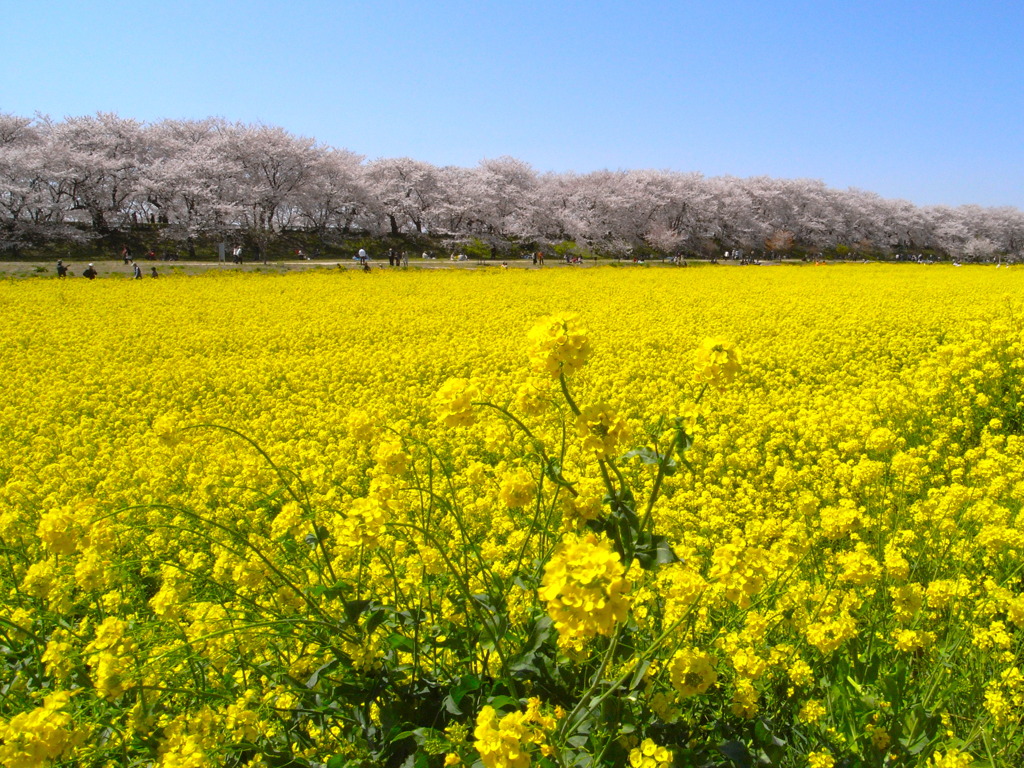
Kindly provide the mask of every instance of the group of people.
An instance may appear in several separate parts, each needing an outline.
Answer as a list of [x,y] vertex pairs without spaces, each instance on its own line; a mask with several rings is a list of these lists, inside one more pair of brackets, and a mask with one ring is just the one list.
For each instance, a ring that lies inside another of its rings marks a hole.
[[[86,268],[82,271],[82,276],[90,280],[94,279],[98,276],[98,272],[91,261]],[[57,277],[64,278],[72,274],[62,260],[58,260],[56,267]],[[133,279],[142,279],[143,275],[141,267],[137,262],[130,260],[125,262],[126,264],[130,263],[132,267],[132,275]],[[159,276],[156,267],[152,265],[150,277],[155,278]]]

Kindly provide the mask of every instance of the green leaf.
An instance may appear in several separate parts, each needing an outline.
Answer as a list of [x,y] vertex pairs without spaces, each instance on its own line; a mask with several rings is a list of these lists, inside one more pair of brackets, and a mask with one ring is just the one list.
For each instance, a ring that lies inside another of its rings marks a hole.
[[451,690],[444,700],[444,707],[452,714],[458,716],[463,714],[461,707],[461,703],[463,699],[468,693],[478,690],[482,684],[480,678],[475,675],[469,674],[460,678],[458,682]]
[[646,571],[661,565],[680,562],[680,558],[673,551],[666,537],[645,533],[640,536],[634,553],[637,560]]
[[750,768],[753,764],[753,759],[747,747],[741,741],[733,740],[719,745],[717,749],[735,765],[741,768]]
[[651,664],[651,659],[645,659],[639,664],[634,672],[628,687],[628,691],[636,690],[642,682],[647,671]]
[[519,701],[516,699],[508,696],[500,695],[489,699],[487,703],[496,710],[500,710],[506,707],[510,707],[516,709],[519,707]]
[[446,711],[455,716],[462,716],[464,713],[459,707],[453,696],[449,694],[443,699],[443,705]]
[[312,689],[317,685],[321,672],[329,671],[338,665],[338,659],[332,659],[332,660],[322,665],[314,671],[305,684],[306,689]]
[[344,609],[346,617],[350,623],[358,623],[359,618],[363,613],[371,604],[370,600],[363,599],[361,600],[352,600],[344,602]]
[[652,465],[659,464],[665,456],[648,447],[637,447],[622,455],[621,459],[638,458],[645,464]]
[[415,648],[415,643],[413,639],[397,633],[392,633],[387,639],[388,643],[393,649],[408,652],[413,652]]

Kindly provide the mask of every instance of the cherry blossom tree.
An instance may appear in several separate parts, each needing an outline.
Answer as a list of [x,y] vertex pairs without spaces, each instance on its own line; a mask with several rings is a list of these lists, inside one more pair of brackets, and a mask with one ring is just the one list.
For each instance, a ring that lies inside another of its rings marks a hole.
[[39,151],[41,139],[31,119],[0,113],[0,247],[11,248],[15,247],[33,232],[35,224],[39,224],[44,197],[40,195],[40,185],[45,183],[42,160],[42,155]]
[[209,119],[200,121],[165,121],[148,129],[152,160],[141,174],[140,185],[149,206],[156,211],[156,220],[165,225],[164,236],[170,239],[185,239],[191,257],[195,255],[194,244],[196,238],[208,235],[223,235],[232,229],[239,216],[237,202],[232,199],[234,187],[231,181],[243,173],[238,163],[232,161],[223,146],[224,121]]
[[344,234],[349,233],[356,222],[372,208],[372,202],[363,177],[362,157],[347,150],[328,149],[319,153],[311,165],[309,182],[302,187],[295,200],[301,219],[323,242],[329,231],[336,230]]
[[221,129],[221,145],[228,161],[237,169],[230,203],[237,205],[241,226],[260,237],[278,232],[292,224],[298,216],[298,196],[304,186],[313,180],[312,170],[322,150],[313,139],[293,136],[280,127],[234,124]]
[[60,189],[60,197],[67,196],[71,209],[82,211],[87,215],[94,231],[102,235],[125,223],[131,214],[131,204],[139,193],[140,167],[145,149],[142,125],[137,121],[123,118],[111,113],[99,113],[95,116],[71,117],[59,123],[43,117],[41,128],[45,135],[47,159],[51,176],[50,182]]
[[168,239],[189,242],[211,237],[245,237],[261,243],[295,229],[313,232],[324,242],[332,233],[429,234],[457,239],[480,238],[499,248],[511,243],[575,241],[587,249],[619,254],[640,246],[666,252],[772,251],[854,249],[866,253],[930,251],[981,259],[1024,252],[1024,212],[1012,207],[950,206],[921,207],[861,190],[836,190],[815,179],[707,177],[674,171],[630,170],[539,174],[527,163],[509,156],[483,160],[475,168],[438,167],[410,158],[382,158],[369,163],[350,151],[325,146],[273,126],[230,123],[220,119],[164,121],[149,125],[107,113],[57,120],[0,114],[0,241],[8,247],[32,241],[100,236],[141,226],[152,227]]
[[365,168],[366,183],[371,192],[377,214],[387,220],[389,232],[393,235],[411,229],[420,234],[429,228],[432,216],[441,201],[441,185],[437,168],[431,164],[407,158],[382,158],[369,163]]

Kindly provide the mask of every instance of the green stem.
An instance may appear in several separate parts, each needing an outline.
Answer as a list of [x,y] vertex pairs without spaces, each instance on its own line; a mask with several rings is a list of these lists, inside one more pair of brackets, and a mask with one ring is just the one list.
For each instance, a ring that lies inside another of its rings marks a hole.
[[576,403],[569,392],[567,382],[565,378],[564,373],[560,372],[559,375],[559,380],[562,392],[573,414],[579,417],[581,412]]

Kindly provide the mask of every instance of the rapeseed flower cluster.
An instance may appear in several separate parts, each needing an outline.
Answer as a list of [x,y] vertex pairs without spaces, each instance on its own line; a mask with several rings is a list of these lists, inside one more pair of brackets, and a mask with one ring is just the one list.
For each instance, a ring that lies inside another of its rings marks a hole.
[[726,339],[718,338],[707,338],[698,346],[695,356],[696,367],[695,376],[697,381],[710,384],[715,387],[721,389],[733,381],[740,370],[742,361],[739,353],[734,344]]
[[535,371],[556,378],[563,374],[571,374],[583,367],[591,353],[591,346],[587,330],[576,313],[564,313],[550,316],[534,326],[528,334],[530,343],[529,356]]
[[84,741],[87,732],[73,726],[72,715],[68,710],[72,693],[65,691],[57,691],[46,696],[41,706],[30,711],[18,714],[6,722],[0,721],[0,764],[8,768],[37,768],[57,759]]
[[486,768],[526,768],[531,765],[534,756],[551,755],[551,747],[548,743],[548,736],[557,723],[553,716],[542,714],[540,699],[535,697],[529,700],[524,711],[515,711],[500,716],[492,706],[486,706],[479,712],[473,734],[474,740],[473,745]]
[[669,669],[672,686],[681,697],[689,697],[707,692],[717,679],[713,657],[694,648],[687,650],[678,651],[672,658]]
[[651,739],[647,737],[641,744],[630,751],[628,759],[630,768],[659,768],[673,765],[673,753],[665,747],[657,744]]
[[628,422],[607,406],[599,403],[585,406],[577,420],[579,435],[582,439],[583,447],[601,458],[607,458],[621,452],[630,435]]
[[566,647],[581,650],[585,641],[597,635],[610,635],[618,622],[625,619],[629,606],[628,592],[630,588],[621,559],[608,542],[593,534],[584,535],[568,534],[552,554],[545,567],[542,585],[538,592],[559,634],[559,642]]

